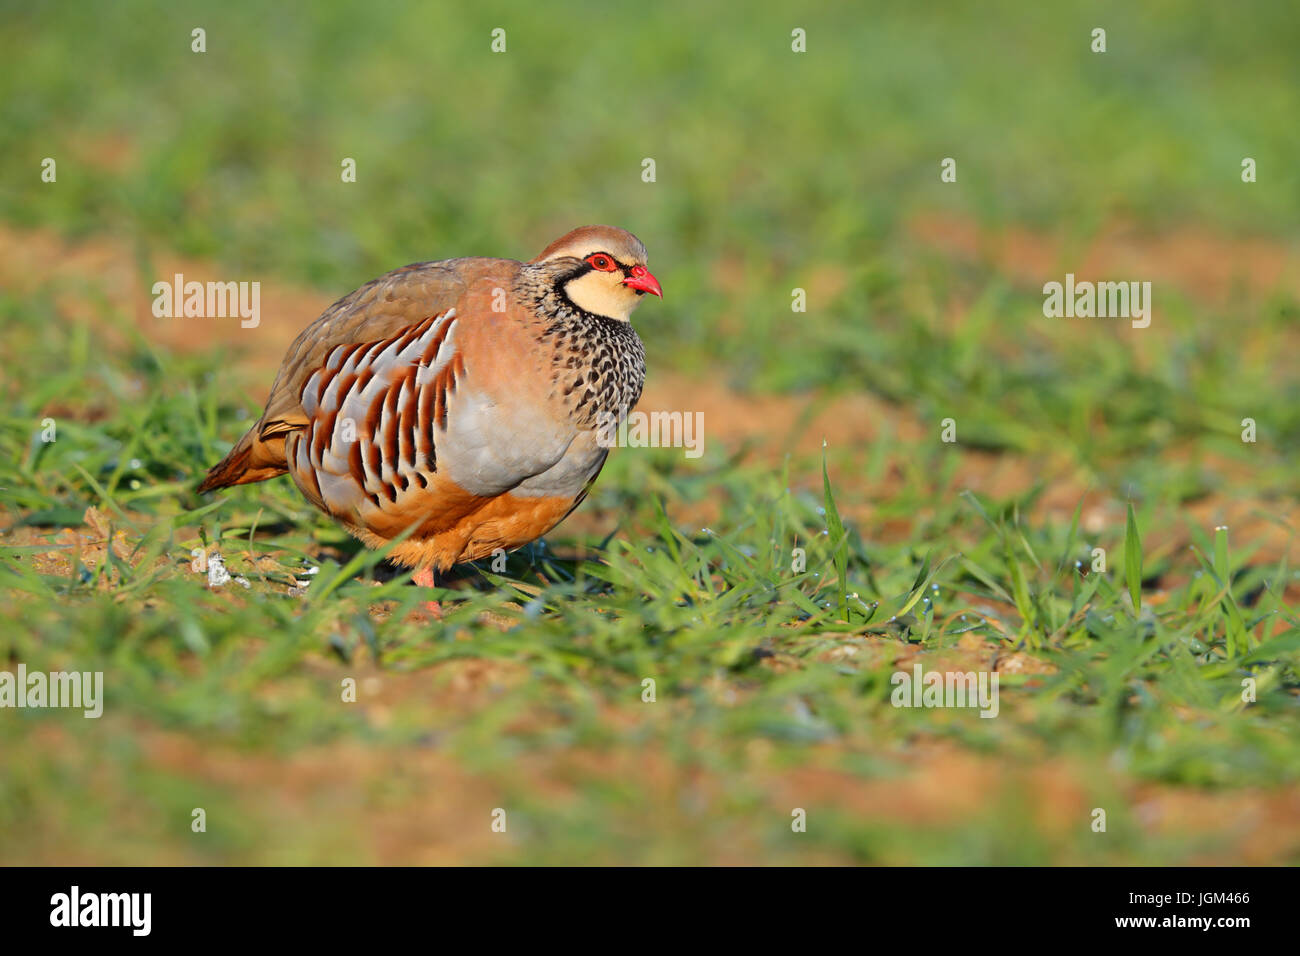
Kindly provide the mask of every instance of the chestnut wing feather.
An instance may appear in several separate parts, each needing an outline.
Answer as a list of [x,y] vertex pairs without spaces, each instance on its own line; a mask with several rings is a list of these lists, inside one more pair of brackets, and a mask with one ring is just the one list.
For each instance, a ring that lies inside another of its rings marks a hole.
[[306,425],[307,418],[299,400],[308,377],[324,366],[327,358],[339,345],[380,341],[431,316],[452,308],[463,298],[467,285],[463,269],[476,260],[448,260],[412,264],[381,276],[334,303],[296,338],[289,348],[256,431],[264,439]]

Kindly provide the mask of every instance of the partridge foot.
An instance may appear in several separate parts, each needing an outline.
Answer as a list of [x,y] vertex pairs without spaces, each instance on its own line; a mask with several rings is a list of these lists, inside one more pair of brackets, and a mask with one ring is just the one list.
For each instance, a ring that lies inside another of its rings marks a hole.
[[[428,567],[421,567],[413,574],[413,582],[420,587],[432,588],[436,586],[433,570]],[[423,611],[435,620],[441,621],[444,616],[439,602],[435,600],[430,600],[423,603]]]

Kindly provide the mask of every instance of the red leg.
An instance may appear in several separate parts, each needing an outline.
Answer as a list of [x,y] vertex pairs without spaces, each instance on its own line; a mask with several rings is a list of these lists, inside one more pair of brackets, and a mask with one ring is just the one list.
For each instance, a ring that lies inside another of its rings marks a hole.
[[[431,588],[436,586],[434,573],[432,567],[421,567],[413,574],[413,582],[419,586]],[[442,620],[442,612],[439,602],[430,599],[424,603],[424,610],[436,620]]]

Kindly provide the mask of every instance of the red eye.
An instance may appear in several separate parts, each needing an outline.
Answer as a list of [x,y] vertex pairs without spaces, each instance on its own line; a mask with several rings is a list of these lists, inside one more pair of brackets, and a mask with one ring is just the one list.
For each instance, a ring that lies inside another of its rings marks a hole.
[[600,271],[611,272],[615,271],[616,267],[615,263],[608,255],[602,254],[593,254],[585,260],[595,269]]

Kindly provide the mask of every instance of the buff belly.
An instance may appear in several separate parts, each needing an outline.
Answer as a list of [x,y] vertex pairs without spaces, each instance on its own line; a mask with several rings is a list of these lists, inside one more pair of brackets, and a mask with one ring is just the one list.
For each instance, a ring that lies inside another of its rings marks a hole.
[[[443,572],[458,563],[489,557],[499,550],[511,551],[544,535],[561,522],[577,503],[573,497],[531,497],[506,494],[481,500],[479,504],[449,524],[445,519],[431,519],[421,523],[411,535],[398,543],[389,554],[393,562],[412,567],[432,567]],[[345,522],[347,529],[371,548],[385,547],[400,531],[390,537],[383,536],[370,529]]]

